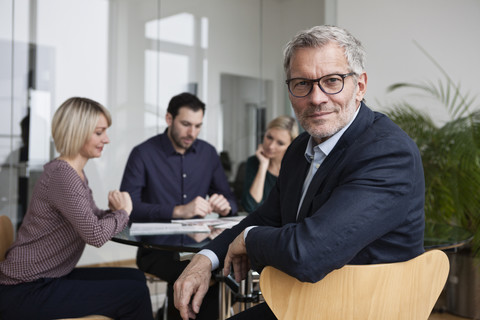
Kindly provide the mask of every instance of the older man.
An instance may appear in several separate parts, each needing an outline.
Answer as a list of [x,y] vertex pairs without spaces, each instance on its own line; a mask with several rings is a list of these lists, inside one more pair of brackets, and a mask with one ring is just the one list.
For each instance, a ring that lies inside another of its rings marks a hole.
[[[250,266],[257,270],[269,265],[281,270],[303,281],[316,282],[333,270],[348,264],[366,264],[395,262],[411,259],[423,252],[424,211],[424,179],[420,154],[415,144],[403,131],[384,115],[371,111],[363,101],[367,86],[367,75],[364,68],[365,54],[360,42],[344,29],[330,26],[318,26],[300,33],[286,46],[284,62],[289,97],[298,120],[306,131],[291,144],[284,157],[277,184],[263,205],[234,228],[224,233],[193,258],[175,284],[175,306],[179,309],[183,319],[194,318],[198,311],[207,288],[211,271],[223,263],[224,273],[229,273],[232,266],[237,280],[243,279]],[[237,315],[233,319],[276,319],[264,302]]]

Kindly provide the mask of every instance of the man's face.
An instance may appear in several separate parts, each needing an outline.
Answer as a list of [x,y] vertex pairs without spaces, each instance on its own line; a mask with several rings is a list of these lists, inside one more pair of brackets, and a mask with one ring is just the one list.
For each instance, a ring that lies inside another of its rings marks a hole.
[[[344,88],[339,94],[327,95],[319,88],[318,83],[314,85],[310,94],[305,97],[299,98],[289,95],[294,110],[297,118],[302,126],[314,139],[318,143],[323,142],[347,125],[353,117],[365,93],[367,80],[366,73],[364,73],[357,78],[354,76],[344,78]],[[321,48],[302,48],[297,50],[293,56],[290,63],[290,78],[298,78],[317,79],[323,76],[331,74],[346,74],[350,72],[347,60],[344,55],[344,50],[335,43],[332,42]]]
[[166,121],[169,128],[167,132],[170,139],[176,151],[182,154],[191,146],[196,139],[201,129],[203,118],[203,110],[194,111],[187,107],[181,107],[177,116],[173,119],[171,114],[167,112]]

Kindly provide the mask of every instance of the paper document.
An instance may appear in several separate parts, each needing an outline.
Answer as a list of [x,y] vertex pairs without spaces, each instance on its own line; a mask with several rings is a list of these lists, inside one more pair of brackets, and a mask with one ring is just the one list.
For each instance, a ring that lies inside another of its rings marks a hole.
[[130,235],[168,235],[177,234],[200,233],[210,233],[210,228],[206,225],[199,224],[189,225],[185,225],[178,223],[133,223],[130,228]]
[[172,224],[181,224],[185,226],[197,226],[201,225],[208,226],[218,229],[228,229],[237,224],[246,216],[230,216],[232,217],[212,218],[186,219],[180,219],[172,220]]
[[170,223],[133,223],[130,228],[130,235],[136,236],[137,235],[167,235],[178,234],[201,233],[210,233],[212,228],[219,229],[228,229],[240,222],[246,216],[230,216],[232,217],[189,219],[178,219],[174,220]]

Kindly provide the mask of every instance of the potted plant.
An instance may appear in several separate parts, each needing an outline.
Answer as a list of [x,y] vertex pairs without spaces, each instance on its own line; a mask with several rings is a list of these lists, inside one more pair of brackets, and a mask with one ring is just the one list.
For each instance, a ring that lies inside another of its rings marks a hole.
[[[454,83],[445,71],[428,54],[424,52],[440,70],[445,77],[436,82],[414,83],[397,83],[390,86],[388,91],[410,90],[413,95],[406,95],[387,112],[390,118],[402,128],[417,144],[421,153],[424,168],[426,188],[425,201],[426,229],[431,222],[450,224],[459,226],[471,232],[473,236],[470,244],[450,255],[451,269],[446,291],[447,309],[453,313],[480,320],[480,112],[475,104],[475,98],[463,93],[459,84]],[[441,124],[435,122],[422,106],[414,107],[412,100],[419,104],[417,97],[418,93],[434,101],[448,112],[449,120]]]

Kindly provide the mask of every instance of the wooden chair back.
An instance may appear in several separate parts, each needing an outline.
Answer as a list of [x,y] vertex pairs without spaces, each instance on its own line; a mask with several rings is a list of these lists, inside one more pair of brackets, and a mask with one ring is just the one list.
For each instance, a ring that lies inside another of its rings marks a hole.
[[347,265],[330,273],[317,283],[310,283],[302,282],[272,267],[267,267],[262,271],[260,279],[260,286],[263,297],[273,312],[279,320],[289,319],[362,320],[427,320],[446,282],[449,270],[449,263],[447,255],[439,250],[432,250],[408,261],[396,263],[367,265]]
[[0,216],[0,262],[5,260],[5,256],[6,252],[13,242],[14,238],[14,230],[13,225],[9,217],[7,216],[4,215]]

